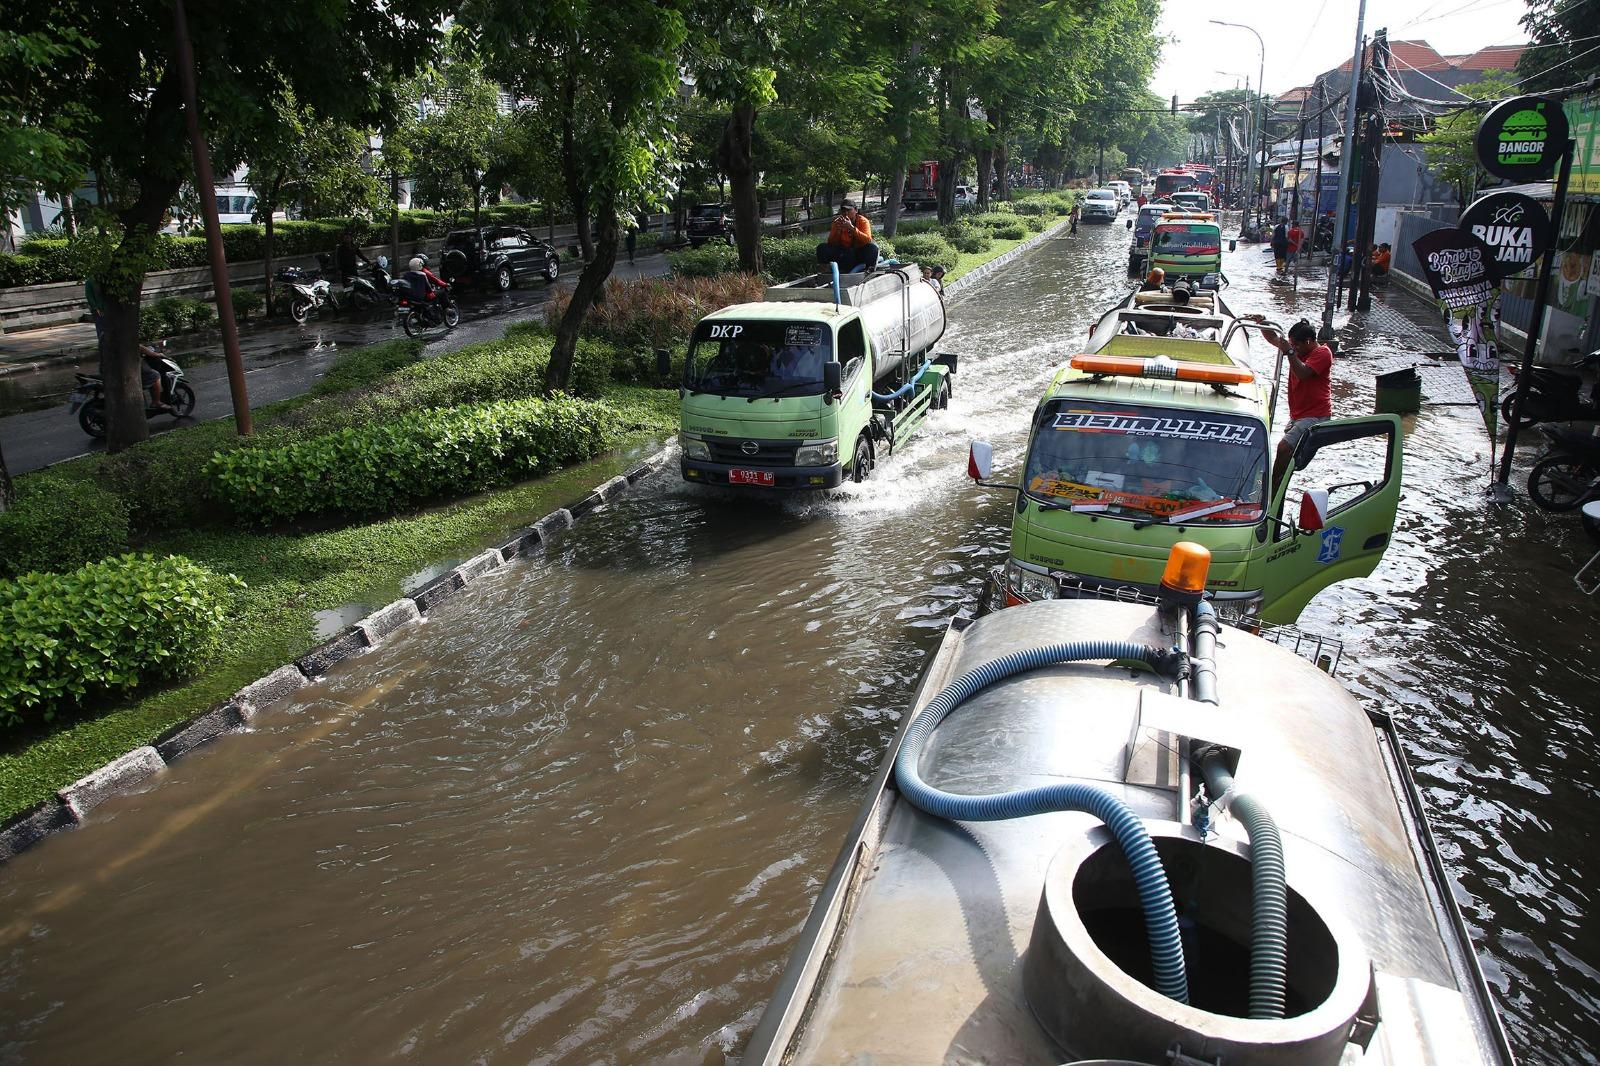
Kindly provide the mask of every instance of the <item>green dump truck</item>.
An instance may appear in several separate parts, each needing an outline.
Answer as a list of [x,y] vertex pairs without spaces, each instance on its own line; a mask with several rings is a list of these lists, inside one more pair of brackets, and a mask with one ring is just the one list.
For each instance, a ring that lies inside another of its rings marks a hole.
[[[1399,420],[1391,415],[1333,420],[1314,427],[1293,453],[1293,463],[1278,484],[1271,484],[1271,427],[1276,392],[1247,361],[1249,323],[1234,319],[1218,295],[1204,292],[1182,307],[1152,292],[1134,294],[1103,317],[1092,332],[1086,353],[1075,356],[1053,377],[1034,413],[1026,463],[1017,493],[1009,561],[992,577],[988,607],[1004,607],[1034,600],[1089,594],[1154,594],[1171,547],[1180,540],[1199,542],[1213,555],[1207,586],[1220,611],[1270,622],[1293,622],[1315,594],[1338,581],[1371,573],[1392,536],[1401,485],[1402,436]],[[970,474],[988,479],[992,448],[974,441]]]
[[890,264],[869,273],[829,277],[819,275],[767,289],[764,301],[729,306],[704,317],[694,329],[681,386],[681,474],[689,482],[756,490],[827,490],[848,479],[859,482],[918,429],[931,410],[947,405],[957,358],[932,352],[945,330],[945,311],[940,288],[923,280],[915,264]]

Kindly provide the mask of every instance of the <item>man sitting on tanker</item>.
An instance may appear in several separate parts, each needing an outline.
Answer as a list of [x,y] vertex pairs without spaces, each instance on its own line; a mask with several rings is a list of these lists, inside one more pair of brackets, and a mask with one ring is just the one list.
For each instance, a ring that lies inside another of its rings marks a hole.
[[817,259],[819,263],[837,263],[841,271],[847,273],[859,269],[871,272],[877,264],[880,248],[873,242],[870,222],[850,200],[844,200],[838,215],[834,218],[827,241],[818,246]]

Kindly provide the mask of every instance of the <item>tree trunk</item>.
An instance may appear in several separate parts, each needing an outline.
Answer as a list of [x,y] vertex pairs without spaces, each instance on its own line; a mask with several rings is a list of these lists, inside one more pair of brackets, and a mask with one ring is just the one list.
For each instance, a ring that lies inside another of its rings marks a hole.
[[[569,59],[563,86],[565,105],[561,124],[563,174],[566,190],[571,206],[582,259],[586,264],[594,259],[594,249],[586,191],[577,162],[575,122],[573,118],[575,103],[576,75],[572,67],[573,59]],[[615,228],[614,218],[610,224]]]
[[265,306],[265,317],[274,316],[274,228],[272,204],[266,204],[263,219],[264,236],[263,259],[266,301]]
[[179,192],[180,179],[147,173],[138,176],[139,199],[119,214],[124,234],[109,264],[95,277],[105,302],[106,343],[101,346],[101,372],[105,386],[108,452],[117,452],[149,438],[144,390],[141,381],[142,358],[139,351],[139,312],[145,274],[166,209]]
[[390,182],[391,204],[390,235],[391,239],[390,264],[391,273],[395,276],[399,275],[400,245],[399,207],[400,194],[399,187],[400,180],[398,173],[392,173]]
[[616,217],[615,194],[608,190],[600,194],[599,234],[594,256],[582,270],[568,306],[559,323],[547,370],[546,389],[551,392],[565,390],[568,384],[579,331],[587,311],[600,294],[614,266],[619,242],[619,229]]
[[883,231],[885,238],[893,238],[896,233],[901,211],[901,205],[907,180],[907,168],[901,165],[893,173],[886,205]]
[[992,148],[986,147],[979,150],[977,154],[977,208],[979,212],[988,212],[990,205],[990,187],[993,170],[994,152]]
[[753,162],[753,131],[756,114],[753,104],[741,103],[732,108],[716,152],[716,161],[720,170],[727,174],[732,196],[735,237],[738,249],[741,271],[751,274],[760,274],[764,266],[760,241],[761,214],[758,203],[756,173]]
[[1000,200],[1005,201],[1011,199],[1011,192],[1009,178],[1009,148],[1003,136],[996,149],[994,162],[997,169],[999,185],[998,194]]

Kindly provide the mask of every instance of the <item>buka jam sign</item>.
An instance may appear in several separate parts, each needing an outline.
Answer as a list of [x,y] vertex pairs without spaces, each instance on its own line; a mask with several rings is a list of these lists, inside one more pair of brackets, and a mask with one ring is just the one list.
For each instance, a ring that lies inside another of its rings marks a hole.
[[1500,102],[1486,114],[1477,131],[1475,145],[1479,163],[1491,174],[1510,181],[1524,182],[1549,179],[1566,147],[1568,140],[1568,123],[1559,101],[1539,96],[1522,96]]
[[1493,254],[1490,268],[1497,281],[1517,276],[1532,267],[1554,238],[1550,219],[1541,205],[1530,197],[1515,192],[1492,192],[1479,198],[1462,213],[1458,226],[1482,240]]

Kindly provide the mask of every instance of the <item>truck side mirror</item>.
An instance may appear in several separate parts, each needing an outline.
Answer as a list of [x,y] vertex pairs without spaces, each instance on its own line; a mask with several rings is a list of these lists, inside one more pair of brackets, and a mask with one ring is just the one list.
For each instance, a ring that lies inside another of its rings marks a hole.
[[1126,222],[1126,227],[1131,230],[1134,226],[1134,222],[1133,219],[1127,219]]
[[1309,533],[1319,531],[1325,527],[1328,502],[1328,490],[1305,490],[1301,498],[1299,519],[1297,525],[1300,532]]
[[980,481],[990,478],[992,474],[993,448],[991,443],[979,440],[975,440],[970,443],[969,456],[968,476],[976,481]]
[[825,391],[831,394],[837,394],[841,392],[842,386],[843,367],[839,362],[831,361],[823,364],[823,380]]
[[658,376],[665,381],[671,376],[671,360],[670,351],[665,348],[656,348],[654,352]]

